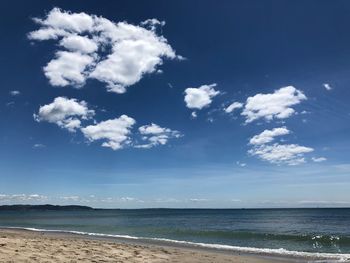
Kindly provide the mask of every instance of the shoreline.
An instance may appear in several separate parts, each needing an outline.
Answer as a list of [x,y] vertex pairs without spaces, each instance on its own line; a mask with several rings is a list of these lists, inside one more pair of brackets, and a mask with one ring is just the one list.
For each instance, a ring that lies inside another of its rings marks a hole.
[[[93,233],[88,233],[76,231],[65,231],[28,228],[4,227],[0,227],[0,235],[7,234],[20,236],[25,239],[29,237],[33,238],[65,240],[66,241],[72,240],[85,242],[86,241],[96,241],[102,244],[110,243],[128,247],[135,247],[142,246],[144,250],[156,248],[160,251],[166,249],[179,254],[195,253],[199,257],[204,255],[213,260],[207,262],[238,262],[257,263],[274,262],[278,263],[283,262],[339,262],[342,260],[335,254],[307,253],[313,255],[308,256],[281,254],[276,254],[265,252],[247,251],[244,247],[240,250],[233,250],[228,248],[232,246],[217,247],[211,244],[204,244],[204,246],[199,243],[184,242],[180,241],[163,239],[155,239],[141,238],[126,236],[109,235]],[[349,262],[350,255],[344,254],[343,262]],[[198,262],[196,261],[187,261],[183,258],[181,262]],[[159,262],[177,262],[172,260],[170,261],[165,260]],[[216,257],[220,261],[214,261]],[[284,253],[285,250],[278,250]],[[207,261],[198,261],[202,263]],[[297,252],[300,253],[305,253],[307,252]]]
[[159,263],[163,262],[194,263],[210,263],[214,262],[223,263],[266,263],[307,262],[254,255],[248,255],[241,253],[229,253],[222,251],[217,251],[202,249],[155,244],[146,244],[141,241],[123,240],[100,237],[85,236],[77,234],[62,233],[56,232],[45,232],[15,229],[8,229],[0,228],[0,262],[118,262],[122,263],[137,262]]

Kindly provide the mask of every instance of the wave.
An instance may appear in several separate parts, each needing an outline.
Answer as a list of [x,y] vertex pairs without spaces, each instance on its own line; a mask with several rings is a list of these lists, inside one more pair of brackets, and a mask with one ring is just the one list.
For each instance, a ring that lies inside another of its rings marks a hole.
[[307,242],[314,243],[318,242],[325,246],[330,245],[350,245],[350,237],[346,236],[330,235],[301,234],[283,234],[265,233],[242,231],[236,231],[232,232],[228,231],[211,231],[209,230],[205,231],[201,230],[197,231],[191,230],[176,230],[175,234],[184,235],[189,235],[199,237],[209,237],[225,239],[230,239],[247,240],[251,239],[258,240],[271,240],[284,241]]
[[46,232],[59,233],[74,234],[86,236],[100,237],[125,239],[129,240],[152,241],[163,242],[169,244],[175,244],[192,247],[213,249],[244,253],[251,254],[269,256],[276,256],[298,258],[302,258],[310,260],[314,260],[320,262],[350,262],[350,254],[331,253],[311,252],[294,251],[281,248],[277,249],[248,247],[235,246],[219,244],[202,243],[198,242],[193,242],[163,238],[153,238],[139,237],[126,235],[122,235],[108,234],[88,232],[68,230],[54,230],[33,228],[17,227],[0,227],[6,229],[17,229],[40,232]]

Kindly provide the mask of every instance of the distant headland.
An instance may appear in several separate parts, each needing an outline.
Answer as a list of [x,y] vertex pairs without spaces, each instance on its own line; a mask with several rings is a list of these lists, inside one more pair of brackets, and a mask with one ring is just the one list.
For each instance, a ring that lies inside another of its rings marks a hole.
[[88,206],[72,205],[67,205],[63,206],[59,205],[54,205],[47,204],[43,205],[1,205],[0,207],[0,211],[75,211],[90,210],[94,210],[94,208]]

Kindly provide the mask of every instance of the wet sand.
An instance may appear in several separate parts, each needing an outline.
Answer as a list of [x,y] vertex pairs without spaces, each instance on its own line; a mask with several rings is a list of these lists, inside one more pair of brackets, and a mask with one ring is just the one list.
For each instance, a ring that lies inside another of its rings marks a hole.
[[212,262],[224,263],[228,262],[243,263],[260,263],[275,262],[273,263],[292,262],[287,259],[280,259],[260,257],[253,255],[245,255],[224,253],[197,249],[178,247],[174,247],[150,244],[140,244],[108,239],[94,239],[77,235],[48,233],[27,231],[25,230],[0,229],[0,262],[99,262],[142,263],[170,262],[187,263],[207,263]]

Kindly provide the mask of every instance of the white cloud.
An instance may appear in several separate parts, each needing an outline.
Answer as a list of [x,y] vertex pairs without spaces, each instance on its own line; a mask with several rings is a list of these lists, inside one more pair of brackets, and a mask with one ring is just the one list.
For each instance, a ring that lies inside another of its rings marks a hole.
[[92,40],[87,37],[83,36],[75,35],[71,35],[62,39],[59,44],[63,47],[71,51],[77,52],[88,53],[92,53],[98,50],[98,45]]
[[38,114],[34,114],[34,119],[39,122],[44,121],[51,123],[55,123],[62,128],[68,129],[69,131],[73,132],[81,126],[81,119],[86,120],[91,118],[95,114],[94,110],[90,110],[87,105],[86,101],[80,101],[80,102],[75,99],[70,99],[63,97],[56,97],[52,103],[45,105],[40,107]]
[[186,106],[191,109],[201,109],[205,107],[210,105],[213,97],[217,96],[220,92],[215,90],[214,88],[218,85],[214,83],[215,84],[207,85],[203,85],[198,88],[187,88],[185,91],[185,96],[184,101],[186,102]]
[[142,136],[142,139],[148,143],[144,144],[139,144],[134,146],[137,148],[150,148],[159,145],[166,145],[169,140],[169,139],[181,137],[181,133],[175,130],[172,130],[168,128],[164,128],[159,126],[156,124],[152,123],[152,124],[139,127],[139,131]]
[[35,194],[10,194],[12,195],[4,194],[0,194],[0,202],[18,202],[37,201],[44,201],[48,199],[48,197],[43,195]]
[[197,114],[196,111],[193,111],[191,114],[192,118],[197,118]]
[[38,144],[34,144],[33,147],[33,148],[38,149],[44,148],[47,147],[43,144],[37,143]]
[[[72,32],[80,33],[92,31],[94,24],[94,18],[82,12],[80,13],[74,13],[63,11],[58,8],[53,8],[47,15],[45,19],[34,18],[34,21],[42,26],[43,26],[42,30],[46,29],[65,30],[67,33]],[[35,38],[32,36],[33,32],[29,34],[31,38]]]
[[160,59],[151,52],[155,51],[146,50],[154,48],[142,42],[136,43],[132,40],[131,42],[125,41],[113,49],[113,53],[109,55],[106,59],[98,64],[90,76],[102,82],[107,83],[107,90],[118,93],[125,93],[125,87],[129,86],[139,81],[144,73],[150,73],[155,71],[155,65],[160,64]]
[[241,167],[244,167],[248,164],[244,163],[243,163],[239,161],[237,161],[236,164]]
[[102,144],[103,147],[108,147],[114,150],[122,149],[126,145],[131,143],[129,135],[130,134],[130,130],[135,123],[134,119],[125,115],[123,115],[118,118],[113,119],[101,122],[95,125],[90,125],[86,127],[81,129],[85,137],[90,141],[105,140]]
[[227,113],[231,113],[237,109],[242,108],[243,106],[243,104],[239,102],[234,102],[224,109],[224,111]]
[[297,165],[305,162],[304,153],[308,153],[313,151],[313,148],[302,146],[295,144],[280,144],[276,143],[272,145],[265,145],[265,144],[255,147],[248,152],[252,155],[257,156],[263,160],[267,161],[274,164],[280,164]]
[[280,136],[289,134],[291,132],[285,127],[278,127],[280,128],[275,128],[271,130],[265,130],[261,133],[257,135],[256,135],[250,139],[249,143],[253,145],[259,145],[269,143],[273,141],[275,136]]
[[139,130],[141,134],[146,135],[153,134],[151,135],[157,134],[161,134],[165,132],[169,132],[172,130],[165,128],[163,128],[159,126],[156,124],[152,123],[151,125],[146,125],[139,127]]
[[61,196],[63,197],[58,197],[61,199],[65,201],[75,201],[73,202],[81,201],[82,198],[79,196]]
[[329,91],[333,89],[332,86],[329,85],[331,84],[325,83],[324,82],[323,87],[328,91]]
[[[275,119],[284,119],[289,117],[295,113],[295,110],[291,107],[307,99],[303,92],[292,86],[287,86],[274,91],[273,93],[267,94],[257,94],[247,99],[242,113],[241,113],[246,119],[246,124],[262,118],[268,121]],[[253,145],[253,148],[248,151],[249,154],[256,156],[265,161],[275,164],[297,165],[305,163],[305,154],[314,151],[314,149],[296,144],[282,144],[278,143],[270,144],[276,138],[274,137],[290,134],[290,131],[285,127],[280,127],[269,130],[265,130],[259,134],[254,136],[250,139],[249,144]],[[302,114],[306,114],[305,110]]]
[[[70,33],[62,29],[57,29],[49,27],[45,27],[47,28],[42,28],[38,30],[31,32],[28,34],[28,38],[32,40],[44,41],[45,40],[58,39],[59,37],[68,36],[72,33]],[[40,21],[37,19],[33,20],[36,21]]]
[[110,204],[117,203],[123,203],[127,202],[138,203],[144,203],[144,200],[138,199],[139,198],[129,197],[108,197],[100,199],[96,200],[99,202],[106,203],[112,203]]
[[263,118],[268,121],[269,121],[275,118],[280,119],[284,119],[289,117],[295,113],[295,110],[291,106],[298,104],[303,100],[307,99],[303,93],[292,86],[287,86],[277,90],[273,93],[267,94],[257,94],[247,99],[242,115],[246,117],[246,123],[249,123],[258,119]]
[[131,197],[122,197],[118,199],[123,202],[128,202],[139,201],[137,198]]
[[206,202],[210,200],[203,198],[202,198],[191,198],[187,200],[190,202]]
[[95,60],[90,56],[79,52],[58,51],[56,54],[56,58],[52,60],[44,67],[44,71],[45,75],[49,80],[51,85],[56,86],[63,86],[74,85],[80,87],[84,84],[87,77],[86,68]]
[[9,92],[11,96],[17,96],[21,94],[21,92],[17,90],[13,90]]
[[304,155],[315,150],[309,147],[301,146],[297,144],[282,144],[278,143],[270,144],[275,138],[275,137],[290,134],[290,131],[285,127],[281,127],[270,130],[265,130],[259,134],[252,137],[248,143],[254,147],[247,152],[253,156],[257,156],[261,159],[269,162],[275,164],[299,165],[300,164],[305,163]]
[[[164,37],[157,34],[157,28],[163,26],[165,22],[161,22],[156,19],[149,19],[138,25],[133,25],[126,22],[115,23],[105,18],[83,13],[72,13],[54,7],[44,19],[33,19],[40,25],[39,29],[28,34],[28,39],[40,41],[51,39],[58,40],[60,46],[68,51],[56,51],[56,58],[50,61],[44,69],[47,78],[52,86],[82,86],[88,78],[96,79],[107,84],[108,91],[119,93],[124,93],[127,87],[137,83],[146,74],[160,72],[157,67],[163,64],[163,58],[180,60],[184,58],[177,55]],[[71,63],[73,59],[77,63]]]
[[327,158],[323,157],[312,157],[312,159],[311,157],[312,161],[317,162],[322,162],[327,160]]
[[349,205],[350,203],[349,201],[336,201],[326,200],[302,200],[297,202],[300,204],[304,204],[319,205]]
[[[103,140],[102,146],[116,150],[124,148],[125,146],[134,144],[134,148],[150,148],[159,145],[166,145],[170,139],[182,137],[180,132],[166,128],[161,127],[153,123],[152,124],[139,127],[139,135],[144,143],[140,144],[136,144],[134,139],[131,138],[133,125],[137,122],[133,118],[123,115],[118,118],[108,120],[95,124],[84,127],[81,126],[82,120],[92,119],[96,111],[89,109],[85,101],[78,101],[75,99],[68,99],[64,97],[56,97],[52,103],[40,107],[38,114],[34,114],[34,119],[39,122],[44,121],[57,124],[59,127],[67,129],[71,132],[75,132],[78,128],[90,142],[99,140]],[[42,148],[46,145],[36,144],[32,148]]]
[[181,200],[174,198],[157,198],[153,200],[154,202],[159,203],[177,203],[181,202]]
[[[227,113],[231,113],[240,108],[243,108],[241,115],[245,117],[245,123],[249,123],[259,119],[265,119],[266,121],[270,121],[274,119],[285,119],[296,113],[292,106],[296,105],[307,99],[303,92],[292,86],[287,86],[266,94],[259,93],[253,96],[247,98],[246,102],[243,104],[239,102],[234,102],[223,110]],[[268,144],[274,141],[275,137],[290,134],[290,131],[285,127],[281,127],[270,130],[267,129],[249,139],[249,143],[253,147],[247,152],[249,153],[271,163],[280,164],[297,165],[305,162],[304,155],[314,150],[309,147],[301,146],[297,144],[279,144],[281,143]],[[309,112],[303,111],[302,114],[305,114]],[[242,165],[238,161],[236,165]]]

